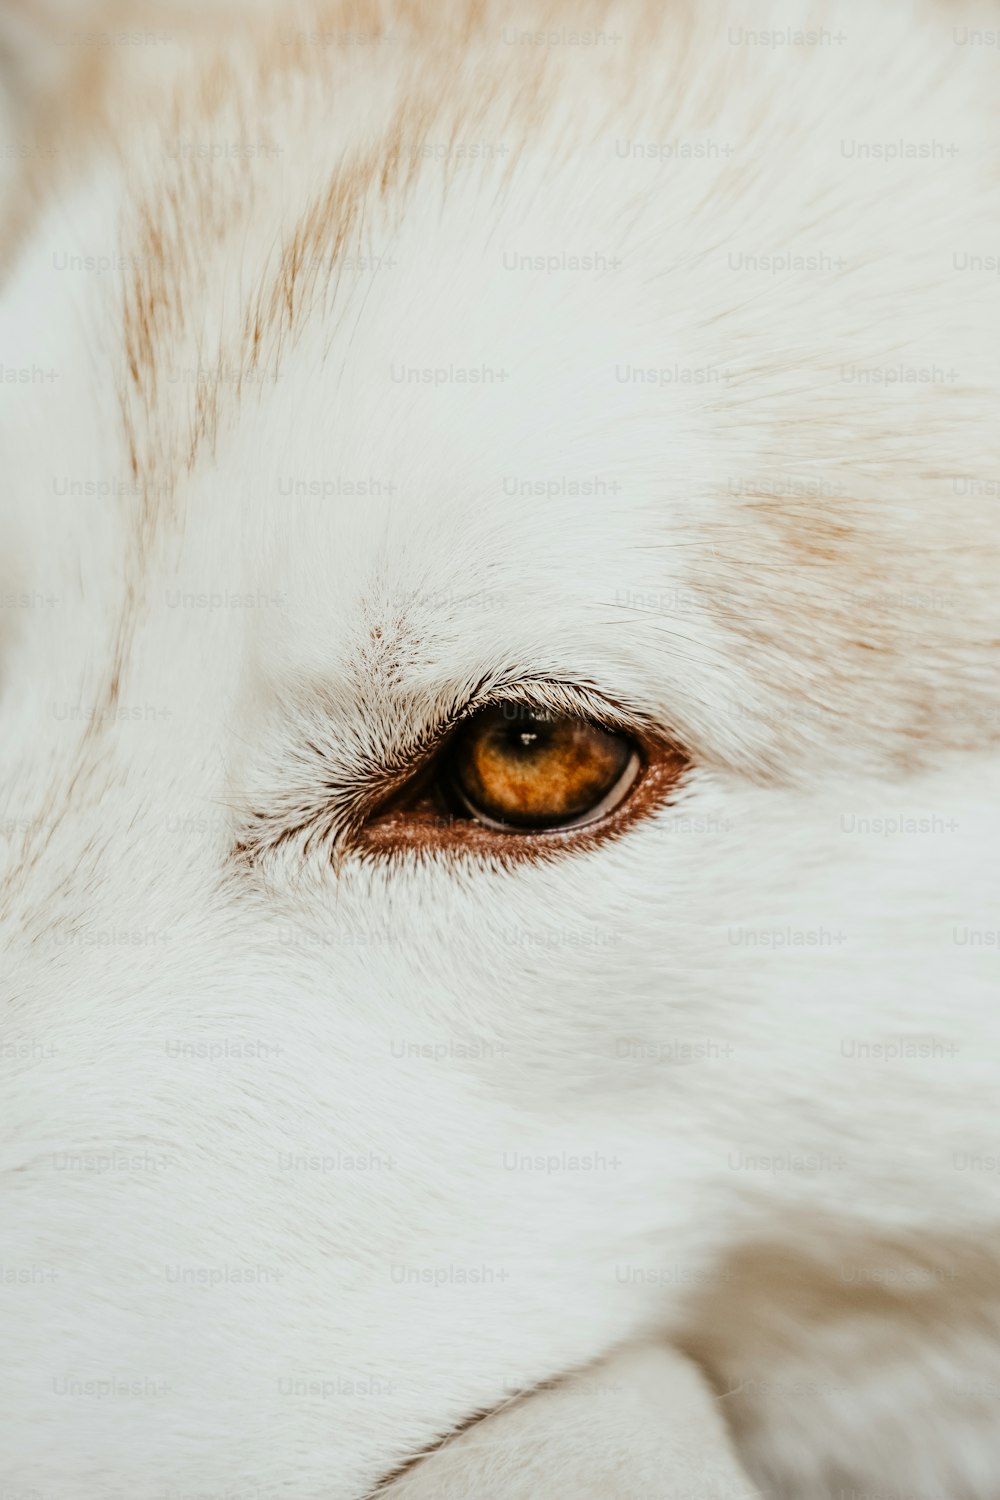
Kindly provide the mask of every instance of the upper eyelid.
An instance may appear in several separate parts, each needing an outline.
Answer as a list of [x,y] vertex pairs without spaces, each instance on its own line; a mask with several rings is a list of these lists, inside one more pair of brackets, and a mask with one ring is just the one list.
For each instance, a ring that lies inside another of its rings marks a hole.
[[[651,735],[667,738],[650,716],[612,701],[596,689],[555,677],[512,674],[485,680],[455,702],[454,709],[439,716],[435,722],[426,721],[405,741],[398,742],[393,753],[379,757],[375,751],[366,769],[358,766],[346,780],[331,775],[329,766],[317,770],[316,780],[323,790],[307,789],[294,820],[259,811],[250,814],[249,825],[236,842],[242,856],[252,862],[290,837],[302,836],[308,842],[349,840],[382,806],[405,790],[412,781],[430,769],[458,727],[477,712],[494,704],[518,702],[528,707],[588,718],[598,723],[640,737]],[[313,743],[308,748],[323,762],[323,752]]]
[[516,702],[530,708],[590,719],[603,726],[640,737],[657,733],[663,735],[648,715],[614,702],[596,689],[555,677],[529,677],[511,674],[480,685],[449,713],[430,726],[401,753],[397,765],[373,767],[373,781],[381,782],[382,792],[370,800],[372,805],[403,786],[429,764],[461,725],[481,710],[499,704]]
[[553,711],[570,716],[587,718],[611,728],[638,734],[649,733],[653,728],[650,719],[639,711],[615,703],[596,689],[556,678],[519,677],[496,682],[472,695],[462,708],[450,717],[442,735],[449,733],[463,721],[482,709],[499,704],[517,702],[528,708]]

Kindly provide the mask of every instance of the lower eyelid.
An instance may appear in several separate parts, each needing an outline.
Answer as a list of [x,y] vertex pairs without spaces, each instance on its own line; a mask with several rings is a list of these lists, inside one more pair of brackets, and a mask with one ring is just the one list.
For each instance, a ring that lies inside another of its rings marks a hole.
[[444,798],[432,778],[438,763],[424,770],[421,777],[422,793],[383,812],[358,829],[351,840],[351,848],[362,856],[379,859],[405,856],[462,858],[493,866],[512,867],[523,861],[544,862],[599,848],[605,842],[620,837],[670,804],[682,793],[692,767],[689,758],[675,745],[653,736],[637,741],[638,772],[617,805],[596,818],[590,816],[572,825],[546,829],[512,831],[509,827],[490,828],[468,816],[455,816],[445,805]]

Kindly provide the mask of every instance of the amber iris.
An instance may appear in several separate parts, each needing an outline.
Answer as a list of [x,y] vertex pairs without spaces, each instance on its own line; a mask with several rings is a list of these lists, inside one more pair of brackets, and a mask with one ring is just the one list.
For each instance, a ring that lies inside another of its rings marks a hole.
[[456,734],[449,759],[449,782],[453,797],[464,811],[489,826],[522,830],[571,827],[604,815],[624,797],[638,774],[639,759],[630,737],[577,716],[551,714],[515,703],[502,703],[481,710],[470,717]]

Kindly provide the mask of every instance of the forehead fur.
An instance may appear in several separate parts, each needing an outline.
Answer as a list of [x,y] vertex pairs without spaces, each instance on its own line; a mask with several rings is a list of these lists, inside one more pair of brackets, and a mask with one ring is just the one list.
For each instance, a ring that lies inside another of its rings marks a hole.
[[[214,448],[220,422],[233,415],[247,392],[278,378],[299,336],[319,319],[336,320],[340,285],[376,225],[389,237],[404,216],[417,178],[433,171],[442,192],[469,167],[468,142],[495,140],[501,155],[486,146],[488,170],[502,179],[514,172],[517,149],[538,125],[545,106],[543,76],[558,69],[496,49],[497,16],[478,4],[459,4],[436,14],[421,5],[361,4],[300,9],[239,39],[198,35],[151,128],[149,150],[129,149],[134,215],[123,231],[134,269],[126,280],[122,332],[125,349],[123,408],[133,469],[169,491]],[[165,370],[193,361],[208,373],[183,413],[163,390]],[[163,160],[163,143],[174,141],[177,149]]]
[[[663,567],[622,579],[623,608],[637,629],[709,613],[743,672],[732,679],[728,721],[706,724],[700,752],[784,773],[819,754],[915,764],[927,753],[995,741],[1000,709],[984,656],[1000,630],[993,590],[997,543],[987,504],[957,498],[1000,473],[994,319],[984,314],[981,284],[951,271],[955,243],[984,248],[997,218],[997,185],[976,160],[991,111],[988,58],[907,47],[913,19],[902,5],[864,17],[864,49],[811,48],[781,62],[780,88],[760,89],[761,51],[727,46],[727,18],[713,7],[550,8],[544,26],[605,29],[621,42],[593,50],[508,44],[521,25],[492,5],[359,5],[305,8],[278,23],[180,25],[171,55],[104,82],[101,137],[116,146],[127,186],[120,244],[126,268],[113,316],[124,443],[145,499],[136,516],[139,561],[166,516],[183,526],[189,479],[215,461],[241,505],[234,447],[269,409],[277,385],[311,380],[294,356],[308,336],[332,392],[370,378],[373,306],[392,306],[375,329],[422,364],[438,364],[458,328],[474,327],[485,353],[520,338],[522,389],[536,424],[542,410],[568,469],[584,451],[609,473],[629,469],[630,494],[662,516]],[[928,136],[955,143],[951,159],[887,165],[846,159],[845,142],[890,136],[904,94],[918,101]],[[500,277],[499,252],[560,244],[598,250],[621,264],[602,278]],[[407,235],[427,253],[396,274],[406,296],[375,277],[359,297],[355,259]],[[404,464],[436,428],[427,401],[414,409],[408,458],[401,455],[399,407],[371,386],[367,422],[383,422],[390,451]],[[503,421],[496,404],[484,420],[517,451],[534,433]],[[704,147],[704,161],[655,158],[677,143]],[[789,8],[773,3],[760,25],[789,22]],[[879,80],[911,62],[894,93]],[[423,504],[444,504],[447,480]]]

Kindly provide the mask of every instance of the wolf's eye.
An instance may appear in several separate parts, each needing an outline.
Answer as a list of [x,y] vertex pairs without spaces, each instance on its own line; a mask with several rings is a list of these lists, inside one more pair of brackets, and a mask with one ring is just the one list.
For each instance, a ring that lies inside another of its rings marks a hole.
[[487,827],[512,831],[531,831],[570,828],[593,822],[612,810],[628,793],[640,770],[640,758],[630,737],[581,717],[553,714],[514,703],[504,703],[479,710],[458,729],[443,767],[442,788],[459,810]]
[[[472,711],[444,730],[438,742],[381,803],[374,806],[352,836],[355,846],[368,853],[444,851],[506,861],[559,858],[574,849],[594,849],[602,839],[616,836],[676,798],[691,762],[678,745],[637,718],[637,730],[618,729],[583,712],[555,711],[507,699]],[[608,703],[608,718],[613,721],[621,712]]]

